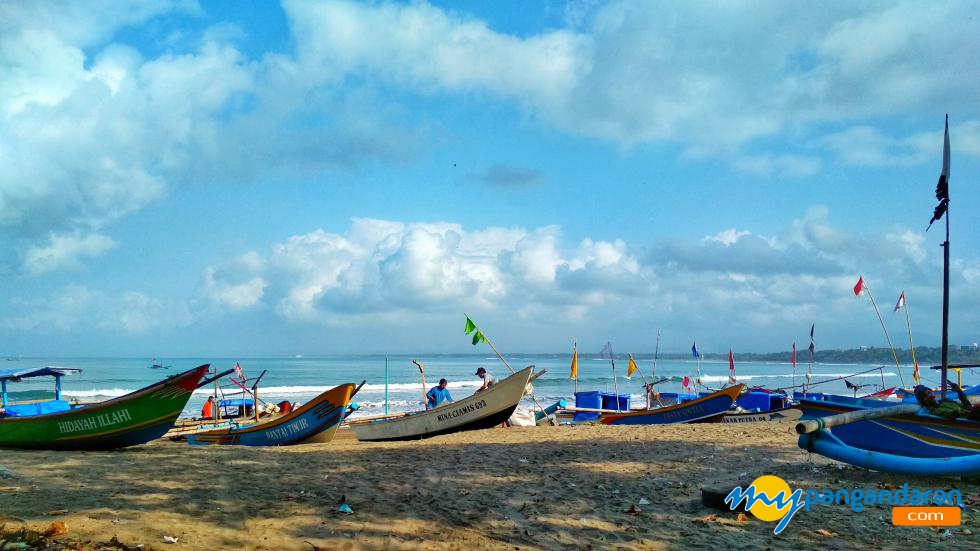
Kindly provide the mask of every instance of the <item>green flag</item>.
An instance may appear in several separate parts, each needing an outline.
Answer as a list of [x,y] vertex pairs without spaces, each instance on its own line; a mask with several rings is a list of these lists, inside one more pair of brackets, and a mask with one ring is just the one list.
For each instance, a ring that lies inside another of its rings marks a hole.
[[481,342],[486,342],[486,339],[484,335],[478,330],[473,334],[472,344],[475,345],[479,344]]
[[[466,318],[465,330],[465,334],[469,334],[476,329],[476,326],[468,316]],[[476,344],[475,340],[473,344]]]

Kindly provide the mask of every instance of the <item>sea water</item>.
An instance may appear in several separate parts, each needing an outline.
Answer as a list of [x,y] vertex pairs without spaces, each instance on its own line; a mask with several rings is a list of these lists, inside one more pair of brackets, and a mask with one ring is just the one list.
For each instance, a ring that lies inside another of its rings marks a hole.
[[[384,414],[385,408],[385,383],[386,357],[382,355],[336,355],[278,358],[19,358],[0,362],[0,370],[47,366],[81,368],[82,373],[63,378],[63,397],[71,401],[92,402],[121,396],[177,373],[208,362],[220,372],[240,363],[249,384],[265,370],[259,389],[260,400],[276,403],[285,400],[299,404],[334,386],[345,383],[366,383],[353,399],[360,407],[357,416]],[[474,373],[483,366],[500,381],[511,373],[498,357],[481,354],[454,355],[434,354],[416,356],[388,355],[388,412],[415,411],[423,406],[423,394],[419,371],[412,363],[413,359],[424,363],[427,389],[446,377],[453,399],[458,400],[472,394],[483,382]],[[571,354],[516,354],[504,356],[516,371],[529,365],[548,372],[533,382],[534,396],[546,407],[562,398],[573,404],[576,381],[569,378]],[[582,355],[579,359],[577,388],[582,391],[618,392],[632,395],[634,405],[644,404],[643,379],[638,372],[630,379],[625,378],[626,358],[616,358],[616,379],[609,359]],[[896,367],[855,364],[812,364],[812,382],[847,376],[851,383],[864,386],[857,393],[864,394],[901,384]],[[786,388],[803,384],[808,365],[797,364],[795,371],[790,363],[738,362],[736,366],[737,381],[752,386]],[[680,392],[682,377],[698,378],[699,364],[693,360],[659,359],[656,368],[656,379],[672,376],[678,380],[659,385],[660,392]],[[53,388],[53,378],[40,378],[7,385],[15,400],[36,398]],[[729,368],[727,361],[702,361],[699,376],[706,387],[719,388],[728,382]],[[213,383],[195,392],[184,411],[184,417],[198,416],[204,402],[214,389]],[[814,387],[812,391],[848,395],[854,394],[841,379]],[[226,377],[220,381],[220,393],[229,398],[241,398],[240,389]],[[646,380],[654,378],[652,358],[637,358]],[[903,366],[905,381],[911,385],[911,368]],[[166,369],[149,369],[152,363],[170,366]],[[532,406],[526,397],[525,406]]]

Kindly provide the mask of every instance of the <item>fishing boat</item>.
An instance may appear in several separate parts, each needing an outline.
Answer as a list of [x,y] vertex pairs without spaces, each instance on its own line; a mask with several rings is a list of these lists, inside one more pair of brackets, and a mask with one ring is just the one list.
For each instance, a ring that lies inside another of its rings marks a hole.
[[504,423],[513,413],[522,398],[533,371],[534,367],[530,366],[507,377],[487,390],[458,401],[446,403],[434,409],[399,416],[380,419],[351,421],[348,424],[360,441],[389,441],[422,439],[445,434],[493,427]]
[[602,413],[599,417],[599,422],[608,425],[639,425],[672,424],[698,422],[718,422],[730,410],[736,399],[745,387],[745,384],[738,384],[711,393],[693,400],[685,401],[675,405],[651,409],[617,413]]
[[[951,476],[972,476],[980,474],[980,422],[963,419],[948,420],[922,413],[914,402],[891,407],[880,400],[849,399],[829,395],[823,400],[802,400],[800,406],[804,413],[803,420],[797,426],[798,446],[805,450],[860,467],[876,470],[918,475]],[[942,341],[941,384],[942,397],[945,398],[949,370],[948,355],[949,250],[949,187],[949,136],[947,115],[943,155],[943,168],[935,192],[940,204],[935,208],[930,225],[945,216],[944,267]]]
[[324,392],[298,408],[287,414],[262,422],[240,425],[229,425],[215,429],[186,435],[187,442],[192,445],[281,446],[315,442],[328,442],[332,440],[343,418],[351,398],[356,391],[354,384],[344,384]]
[[[95,404],[73,405],[62,399],[61,378],[82,371],[77,369],[50,367],[16,370],[0,371],[3,411],[0,421],[0,447],[66,450],[103,450],[142,444],[160,437],[170,429],[208,369],[210,365],[202,365],[129,394]],[[23,404],[9,404],[7,398],[7,384],[25,379],[50,376],[55,378],[55,400]]]

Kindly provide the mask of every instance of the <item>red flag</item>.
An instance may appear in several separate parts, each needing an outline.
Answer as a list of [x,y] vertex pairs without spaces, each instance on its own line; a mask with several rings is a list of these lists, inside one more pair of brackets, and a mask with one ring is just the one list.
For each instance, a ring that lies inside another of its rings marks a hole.
[[903,290],[894,309],[894,312],[898,312],[899,310],[905,306],[905,301],[904,292]]
[[246,381],[243,371],[239,363],[237,361],[234,367],[234,373],[238,376],[241,381]]
[[914,362],[914,364],[913,379],[916,384],[920,384],[920,378],[919,367],[916,359]]
[[796,365],[796,347],[795,342],[793,342],[792,347],[792,353],[791,360],[793,368],[795,369]]
[[731,349],[730,349],[728,358],[729,362],[730,369],[729,382],[731,384],[736,384],[735,371],[733,356]]
[[859,279],[855,286],[854,285],[853,291],[856,296],[858,296],[862,293],[864,286],[863,281],[863,277],[859,277]]
[[690,379],[688,376],[684,376],[684,377],[682,381],[682,387],[685,389],[689,388],[690,383]]

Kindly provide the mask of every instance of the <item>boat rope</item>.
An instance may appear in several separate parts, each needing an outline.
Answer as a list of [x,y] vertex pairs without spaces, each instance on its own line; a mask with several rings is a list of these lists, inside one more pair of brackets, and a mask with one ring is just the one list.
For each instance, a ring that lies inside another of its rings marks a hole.
[[869,373],[876,371],[881,371],[885,366],[880,366],[875,368],[860,372],[824,380],[804,385],[796,385],[776,388],[775,390],[789,390],[806,386],[814,386],[825,383],[843,380],[847,377],[852,377]]

